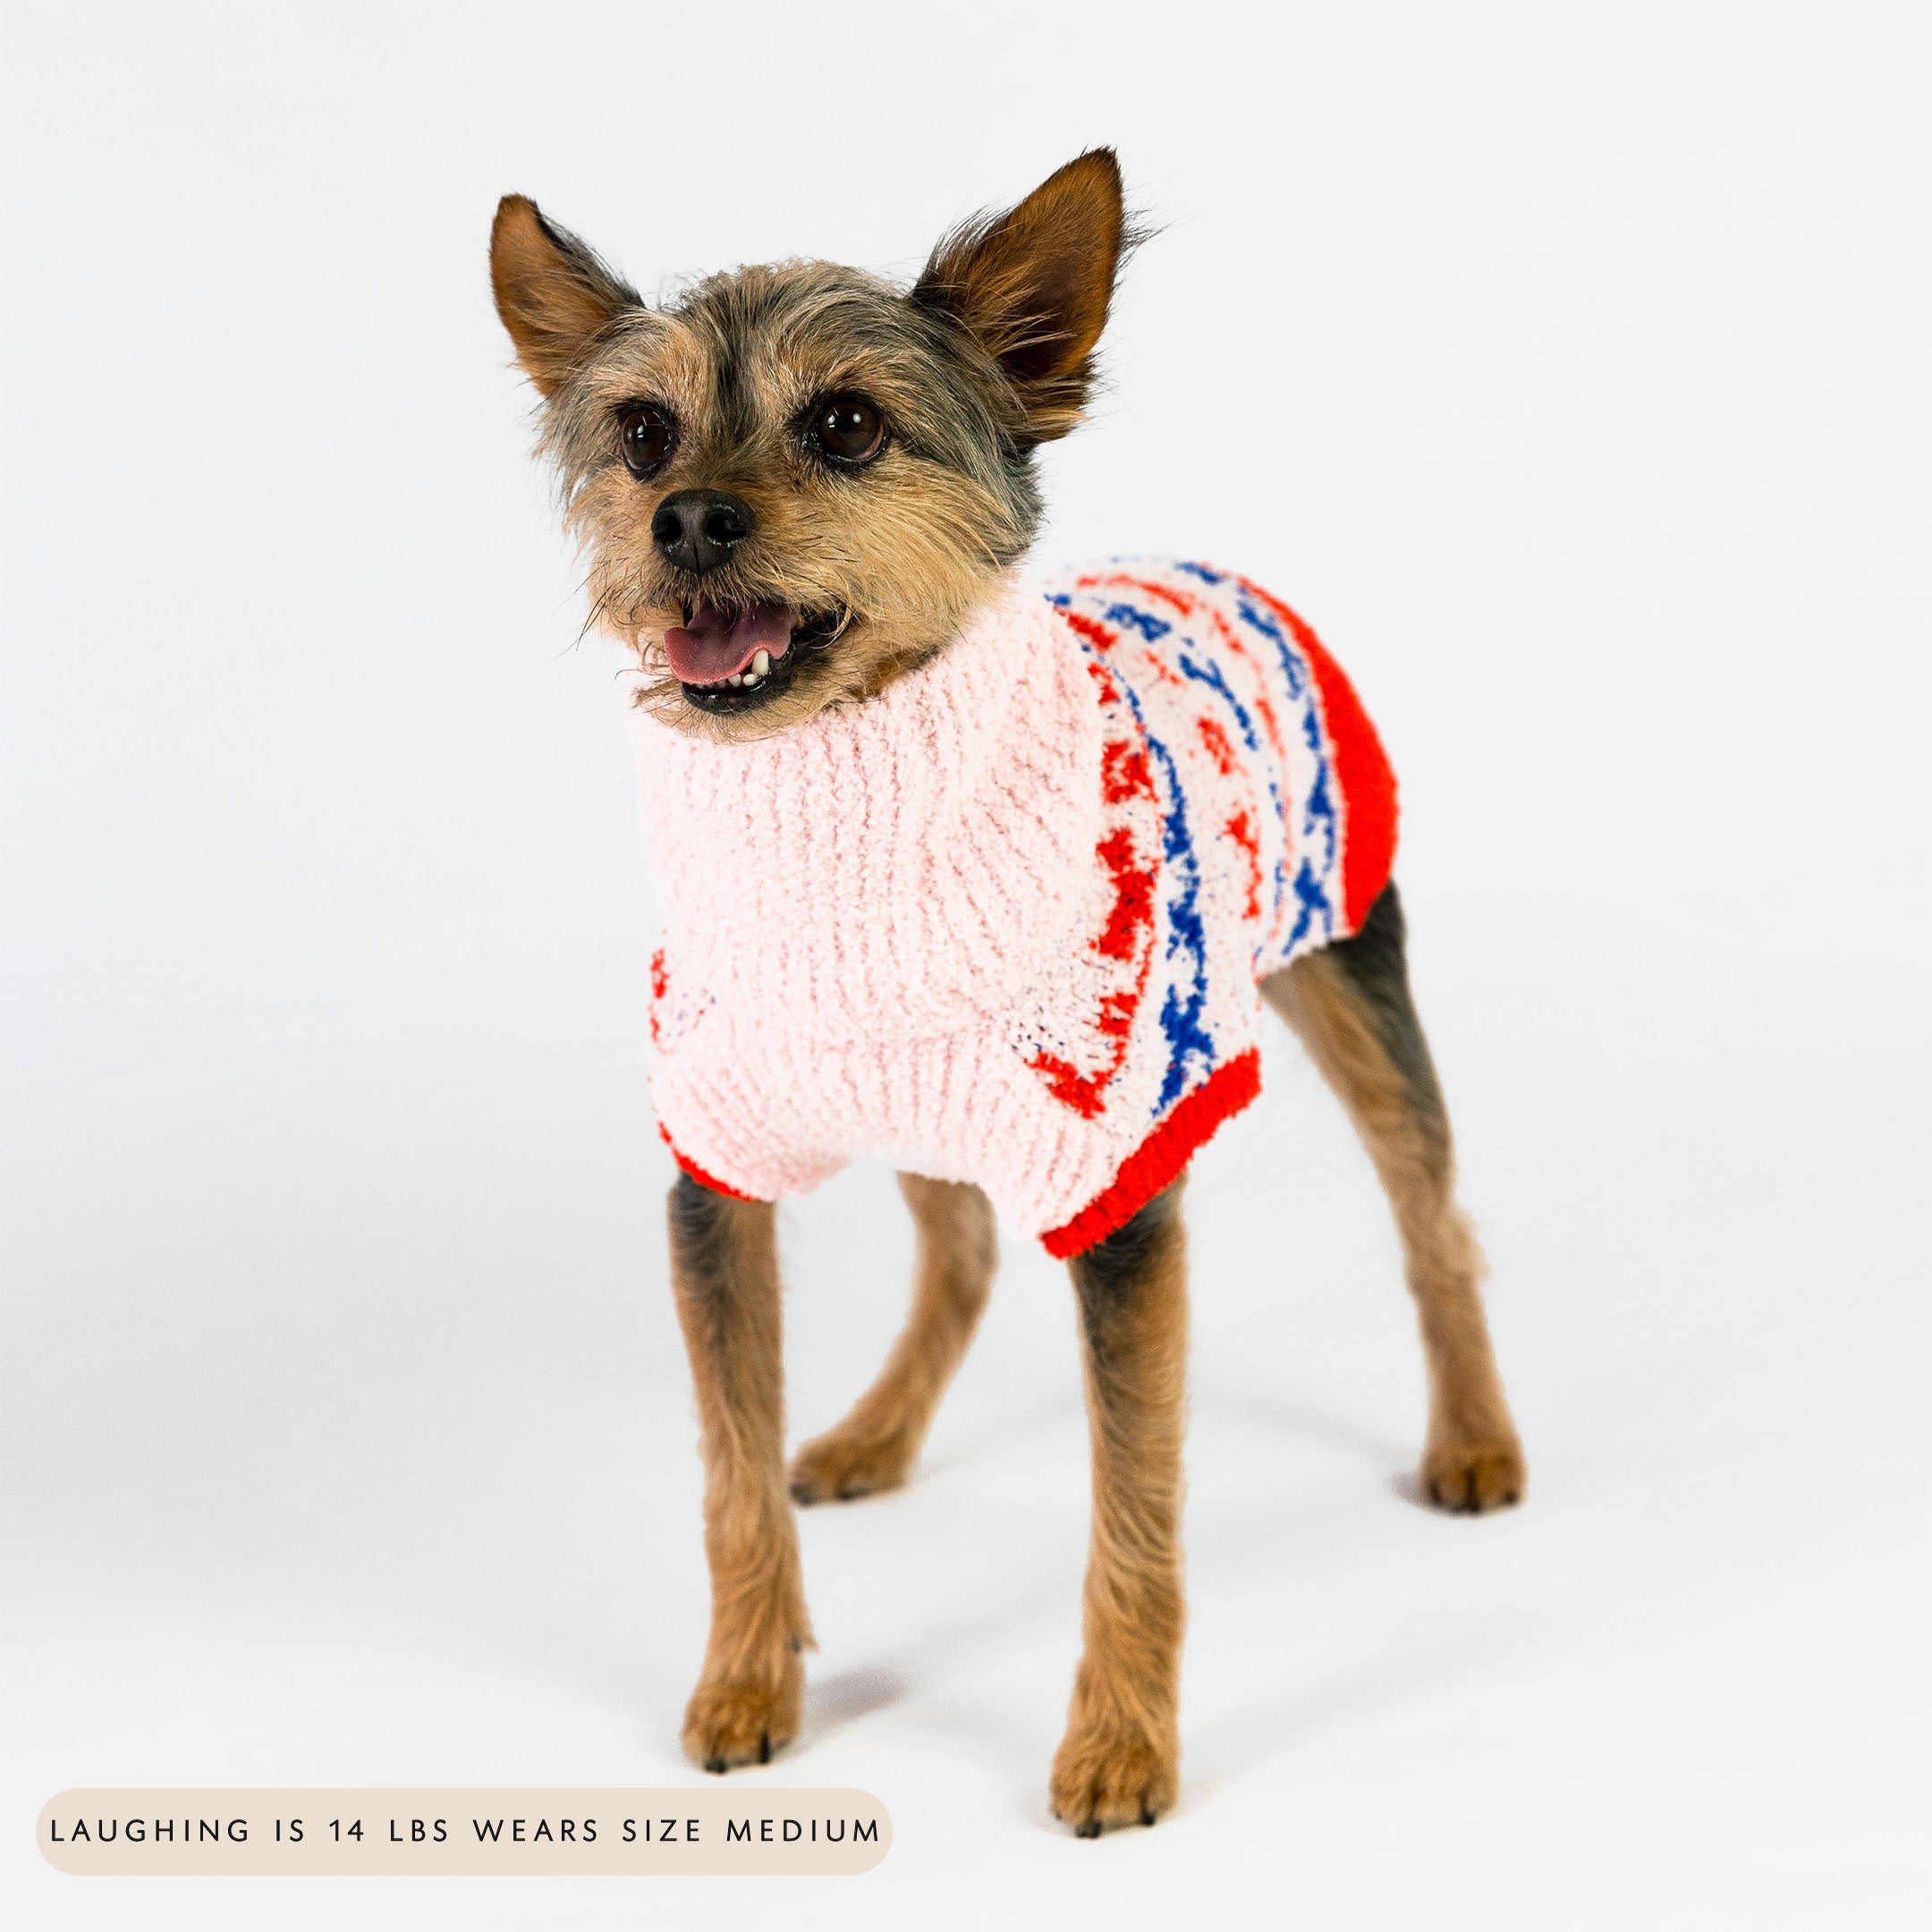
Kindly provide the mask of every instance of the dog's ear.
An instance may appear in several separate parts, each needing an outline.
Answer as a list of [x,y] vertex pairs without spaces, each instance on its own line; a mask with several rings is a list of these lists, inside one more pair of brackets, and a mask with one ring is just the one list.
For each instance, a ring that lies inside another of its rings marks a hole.
[[502,199],[494,221],[491,241],[491,276],[497,310],[514,344],[519,362],[541,394],[550,396],[579,360],[583,352],[623,311],[641,307],[640,298],[576,236],[547,221],[533,201],[519,194]]
[[1030,437],[1038,442],[1064,436],[1079,423],[1093,377],[1092,352],[1105,326],[1127,232],[1119,165],[1112,148],[1089,150],[1063,166],[1007,214],[979,216],[940,242],[911,296],[913,303],[950,312],[989,350],[1012,382],[1027,413]]

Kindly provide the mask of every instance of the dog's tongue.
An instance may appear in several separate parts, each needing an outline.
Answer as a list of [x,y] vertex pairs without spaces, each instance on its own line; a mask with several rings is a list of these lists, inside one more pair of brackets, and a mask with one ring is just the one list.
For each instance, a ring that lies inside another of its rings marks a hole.
[[688,625],[670,628],[664,632],[664,643],[673,674],[683,682],[699,685],[716,684],[745,671],[761,648],[775,660],[783,657],[789,645],[792,618],[787,606],[770,603],[756,604],[734,612],[722,612],[708,601],[699,601]]

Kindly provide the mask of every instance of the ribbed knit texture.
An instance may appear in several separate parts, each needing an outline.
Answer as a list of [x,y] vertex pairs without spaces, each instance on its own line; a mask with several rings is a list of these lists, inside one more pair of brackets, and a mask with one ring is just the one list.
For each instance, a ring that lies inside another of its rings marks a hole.
[[636,714],[646,835],[667,919],[651,974],[652,1097],[680,1161],[708,1183],[760,1199],[802,1192],[860,1157],[985,1187],[1011,1227],[1072,1253],[1125,1221],[1256,1089],[1257,978],[1354,927],[1386,877],[1394,834],[1394,782],[1353,694],[1300,620],[1253,586],[1198,564],[1119,563],[1032,589],[1008,586],[936,660],[861,706],[833,709],[767,741],[719,747]]

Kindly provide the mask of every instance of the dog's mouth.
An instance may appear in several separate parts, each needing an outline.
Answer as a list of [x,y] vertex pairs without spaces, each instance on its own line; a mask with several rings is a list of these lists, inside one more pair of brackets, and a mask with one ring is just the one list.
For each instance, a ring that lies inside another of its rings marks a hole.
[[801,664],[844,627],[846,614],[838,611],[803,613],[775,601],[724,606],[701,599],[685,606],[685,623],[662,633],[666,658],[686,699],[700,710],[719,715],[741,713],[763,707],[794,681]]

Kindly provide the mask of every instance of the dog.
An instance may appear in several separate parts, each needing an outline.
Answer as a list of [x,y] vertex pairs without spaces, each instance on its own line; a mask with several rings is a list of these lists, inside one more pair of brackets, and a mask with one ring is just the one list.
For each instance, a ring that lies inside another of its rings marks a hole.
[[[1410,992],[1394,856],[1394,781],[1348,681],[1299,617],[1258,586],[1206,564],[1109,564],[1029,589],[1017,574],[1042,516],[1035,452],[1081,421],[1122,258],[1136,242],[1112,150],[1082,153],[1013,208],[946,235],[910,291],[847,267],[802,260],[715,274],[656,307],[524,197],[504,199],[491,236],[492,285],[588,560],[590,620],[629,648],[648,836],[666,910],[666,943],[651,961],[652,1097],[680,1169],[667,1208],[673,1280],[701,1419],[712,1633],[681,1740],[708,1770],[766,1760],[797,1733],[809,1632],[792,1508],[902,1485],[986,1302],[996,1258],[996,1213],[1068,1260],[1081,1318],[1095,1490],[1081,1657],[1049,1784],[1053,1810],[1081,1836],[1157,1818],[1178,1796],[1177,1671],[1185,1613],[1178,1544],[1187,1303],[1181,1198],[1189,1157],[1258,1086],[1254,1033],[1264,1004],[1287,1021],[1349,1112],[1390,1198],[1427,1355],[1431,1401],[1419,1486],[1439,1507],[1480,1513],[1518,1502],[1526,1470],[1485,1326],[1480,1251],[1455,1198],[1448,1115]],[[840,1424],[785,1462],[775,1201],[869,1154],[893,1160],[918,1233],[911,1317],[879,1377]]]

